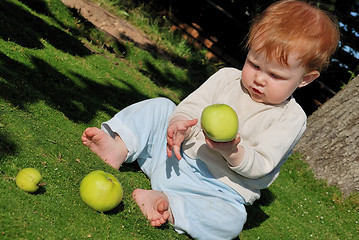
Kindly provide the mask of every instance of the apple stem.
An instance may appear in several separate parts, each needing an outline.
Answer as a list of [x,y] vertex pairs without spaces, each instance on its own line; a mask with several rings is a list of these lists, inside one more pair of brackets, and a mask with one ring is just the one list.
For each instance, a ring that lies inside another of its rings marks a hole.
[[43,186],[47,184],[45,183],[41,183],[37,184],[39,186]]

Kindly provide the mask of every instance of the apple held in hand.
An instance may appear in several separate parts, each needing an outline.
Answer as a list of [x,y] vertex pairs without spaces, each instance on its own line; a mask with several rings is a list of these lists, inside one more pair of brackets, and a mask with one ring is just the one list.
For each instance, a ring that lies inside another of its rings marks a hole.
[[236,136],[238,129],[238,117],[235,111],[229,106],[225,104],[214,104],[205,108],[202,113],[201,118],[201,125],[207,136],[212,140],[218,142],[225,142],[233,140]]
[[36,192],[39,188],[39,185],[38,185],[42,178],[42,177],[39,171],[34,168],[23,168],[17,175],[15,181],[17,186],[21,189],[27,192],[32,193]]
[[123,190],[121,185],[117,178],[116,179],[113,175],[100,170],[95,170],[86,175],[81,182],[80,187],[80,195],[83,201],[89,206],[97,211],[104,212],[111,210],[117,206],[121,201],[123,197]]

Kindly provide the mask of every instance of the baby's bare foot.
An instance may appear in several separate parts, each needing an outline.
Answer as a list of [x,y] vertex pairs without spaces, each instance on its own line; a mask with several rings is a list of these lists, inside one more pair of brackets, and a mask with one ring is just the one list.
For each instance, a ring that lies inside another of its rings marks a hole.
[[83,144],[88,147],[91,151],[95,153],[103,160],[108,164],[117,169],[118,169],[125,160],[127,155],[128,151],[124,143],[121,138],[117,136],[113,138],[108,134],[102,130],[95,127],[85,129],[81,138]]
[[174,220],[170,209],[168,197],[162,192],[154,190],[149,190],[137,189],[133,191],[132,196],[135,201],[140,208],[142,212],[150,221],[152,226],[156,227],[160,226],[168,221],[173,224]]

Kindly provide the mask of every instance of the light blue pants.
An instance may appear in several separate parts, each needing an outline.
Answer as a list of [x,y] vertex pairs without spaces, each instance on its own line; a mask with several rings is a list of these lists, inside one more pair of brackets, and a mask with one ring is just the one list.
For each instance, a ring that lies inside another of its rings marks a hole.
[[129,163],[137,160],[140,167],[151,180],[152,189],[164,192],[168,197],[175,222],[172,226],[180,233],[187,233],[196,239],[232,239],[238,236],[242,230],[247,214],[244,205],[244,200],[238,193],[212,176],[203,161],[192,159],[182,153],[182,158],[179,162],[176,157],[167,158],[166,142],[168,119],[176,106],[170,100],[163,98],[156,98],[143,101],[132,105],[119,112],[110,120],[102,124],[102,128],[114,138],[116,132],[125,143],[129,151],[126,162]]

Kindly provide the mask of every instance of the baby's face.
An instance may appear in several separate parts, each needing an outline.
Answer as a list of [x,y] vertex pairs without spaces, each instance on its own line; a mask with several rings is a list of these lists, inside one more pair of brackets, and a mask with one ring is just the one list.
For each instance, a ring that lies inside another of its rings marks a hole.
[[303,80],[307,72],[305,68],[301,66],[299,61],[293,54],[288,56],[288,66],[282,65],[274,59],[268,60],[267,59],[264,53],[250,50],[247,56],[245,64],[242,71],[242,83],[247,90],[254,101],[267,104],[280,104],[289,98],[298,87],[304,86]]

